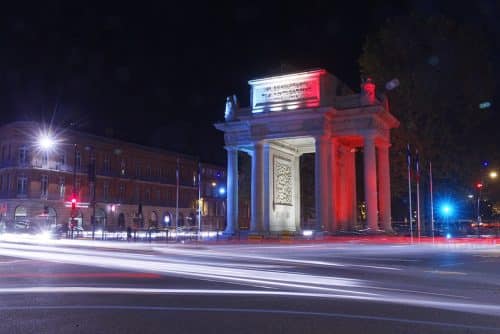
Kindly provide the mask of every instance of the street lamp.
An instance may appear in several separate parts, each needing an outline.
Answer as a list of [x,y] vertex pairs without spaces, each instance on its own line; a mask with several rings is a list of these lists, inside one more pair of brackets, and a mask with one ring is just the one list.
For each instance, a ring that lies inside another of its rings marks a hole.
[[56,145],[56,141],[55,140],[50,133],[45,133],[47,134],[41,134],[38,139],[38,143],[39,148],[45,152],[48,152],[54,149]]
[[[480,236],[481,214],[481,205],[480,207],[482,191],[485,185],[486,184],[482,181],[476,184],[477,192],[478,190],[477,201],[477,227],[476,225],[477,230],[476,230],[478,239]],[[489,178],[489,179],[494,180],[498,178],[498,174],[497,171],[493,170],[487,174]],[[485,162],[484,161],[483,166],[483,167],[487,167],[489,163]]]
[[[41,133],[37,139],[37,144],[40,150],[44,152],[46,154],[54,149],[55,144],[55,140],[52,137],[49,132],[45,133]],[[44,210],[43,212],[46,217],[45,228],[50,228],[48,225],[48,209],[47,205],[44,205]]]
[[[52,151],[55,151],[59,141],[55,135],[49,130],[42,130],[39,134],[37,138],[36,143],[39,149],[47,154]],[[77,165],[76,167],[77,149],[77,144],[73,144],[74,150],[74,155],[73,178],[73,186],[71,199],[72,203],[71,218],[71,225],[73,231],[73,225],[76,211],[77,210],[73,208],[73,204],[75,204],[77,199],[76,188],[76,173]]]
[[449,217],[453,215],[454,211],[454,207],[449,203],[447,202],[445,202],[441,204],[440,208],[440,212],[444,219],[445,219],[447,233],[446,231],[446,238],[450,239],[451,235],[449,227]]

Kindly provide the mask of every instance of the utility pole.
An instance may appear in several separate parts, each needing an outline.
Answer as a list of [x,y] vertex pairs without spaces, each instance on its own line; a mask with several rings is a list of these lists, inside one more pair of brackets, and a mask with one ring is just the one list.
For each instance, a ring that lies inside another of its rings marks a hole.
[[200,239],[201,235],[201,226],[202,208],[201,189],[201,162],[198,162],[198,239]]
[[74,223],[76,214],[76,182],[77,156],[77,145],[75,142],[74,147],[74,155],[73,176],[72,198],[71,200],[73,204],[72,203],[71,216],[71,220],[70,224],[71,230],[71,238],[73,238]]

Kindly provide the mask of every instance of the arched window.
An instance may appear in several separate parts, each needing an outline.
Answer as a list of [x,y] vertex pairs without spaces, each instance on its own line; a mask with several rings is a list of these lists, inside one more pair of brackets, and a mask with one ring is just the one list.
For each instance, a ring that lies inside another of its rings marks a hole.
[[170,212],[165,212],[163,216],[162,222],[162,226],[164,227],[168,227],[172,226],[173,223],[172,218],[172,214],[171,216]]
[[47,219],[47,224],[49,227],[51,226],[55,227],[57,223],[57,214],[56,210],[52,207],[48,207],[46,211]]
[[97,208],[99,209],[96,209],[95,221],[96,227],[103,228],[105,228],[106,224],[106,215],[105,211],[101,208]]
[[156,212],[154,211],[152,211],[150,215],[149,224],[150,227],[157,228],[158,226],[158,216]]

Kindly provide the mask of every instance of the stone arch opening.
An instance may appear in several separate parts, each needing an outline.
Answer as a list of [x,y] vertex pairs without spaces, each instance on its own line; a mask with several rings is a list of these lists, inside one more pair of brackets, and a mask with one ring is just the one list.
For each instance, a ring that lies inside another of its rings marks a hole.
[[164,228],[172,226],[172,217],[171,213],[167,211],[167,212],[164,213],[162,221],[162,225]]
[[149,221],[149,227],[152,228],[158,228],[158,215],[155,211],[151,211]]
[[107,218],[105,210],[101,208],[97,208],[96,210],[95,219],[95,226],[97,229],[101,229],[105,230],[106,228],[106,226]]

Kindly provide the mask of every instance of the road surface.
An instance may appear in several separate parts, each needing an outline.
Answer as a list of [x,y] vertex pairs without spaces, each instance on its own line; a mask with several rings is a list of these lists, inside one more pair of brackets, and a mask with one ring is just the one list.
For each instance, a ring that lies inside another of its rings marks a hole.
[[0,239],[0,333],[500,333],[500,247],[489,245],[437,245],[371,244],[352,242],[296,244],[287,243],[225,244],[204,243],[172,244],[66,240],[51,240],[44,242],[28,238],[14,237]]

